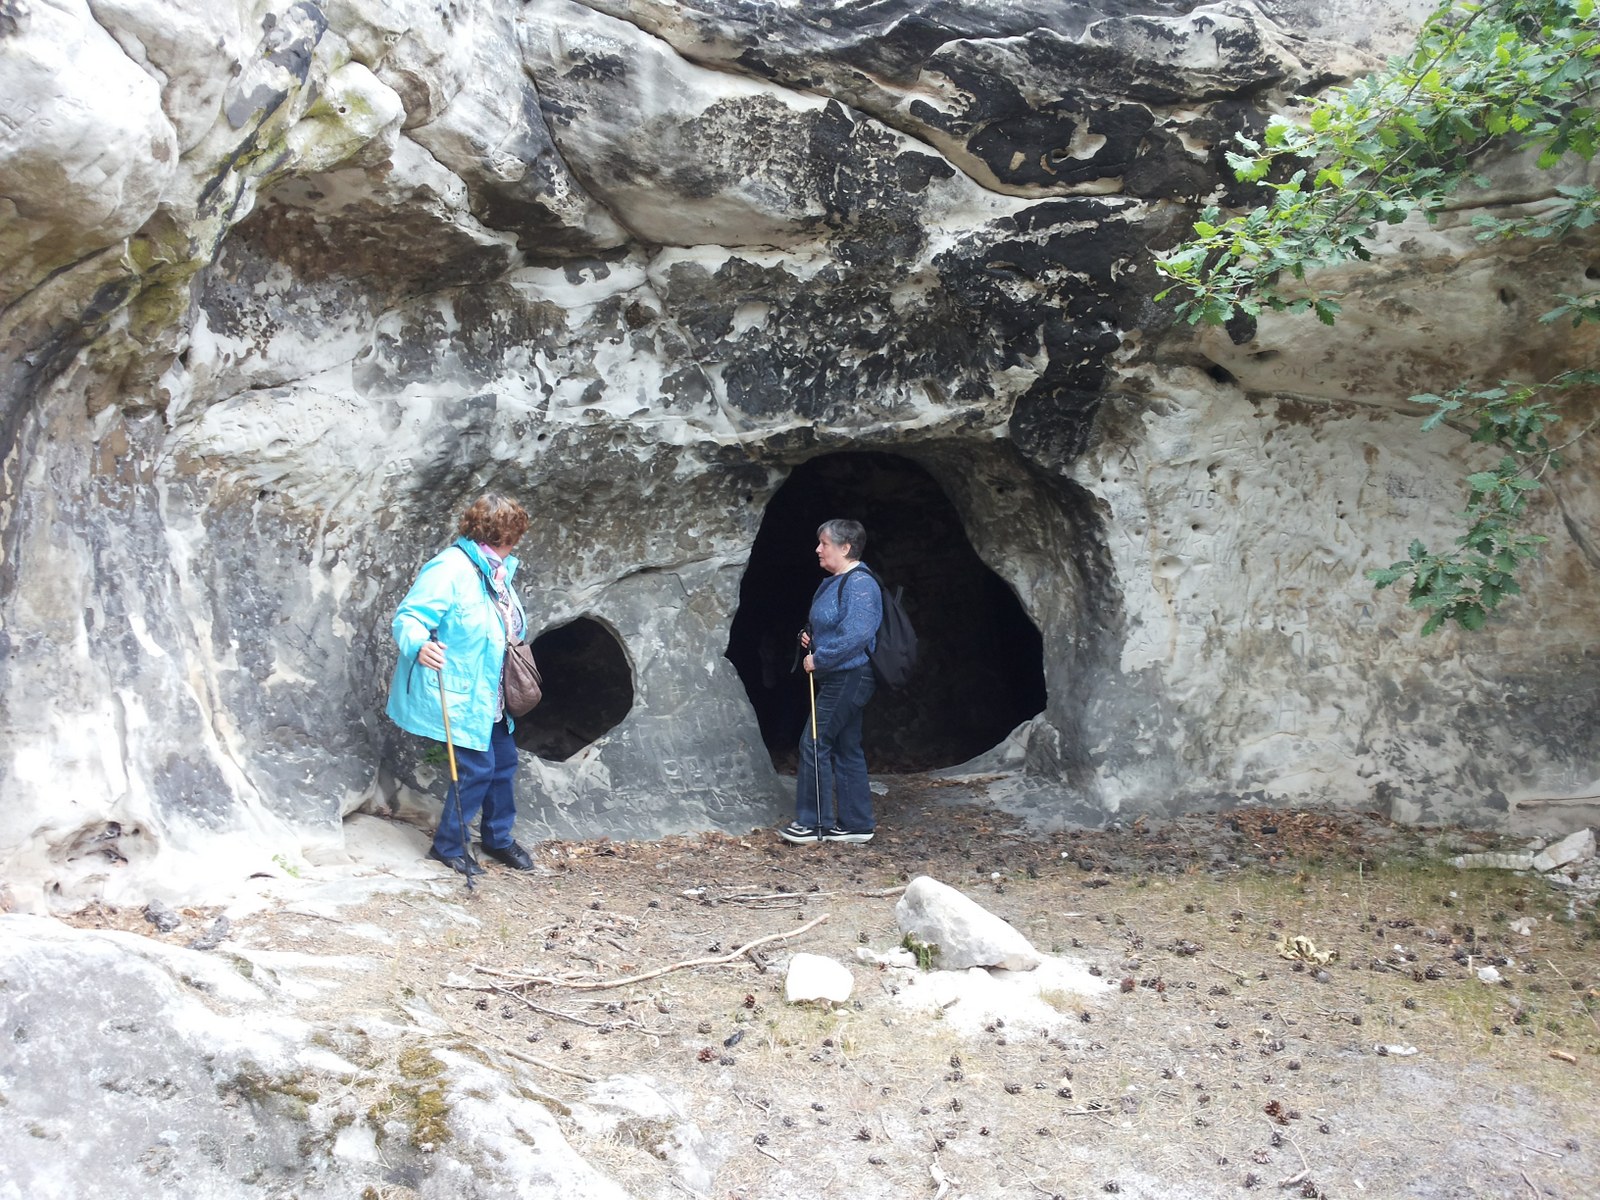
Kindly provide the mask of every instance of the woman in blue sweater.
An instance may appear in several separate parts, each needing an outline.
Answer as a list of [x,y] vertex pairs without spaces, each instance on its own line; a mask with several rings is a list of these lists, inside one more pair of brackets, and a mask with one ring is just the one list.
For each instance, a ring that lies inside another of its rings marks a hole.
[[[803,668],[812,675],[815,692],[815,736],[809,719],[801,735],[795,819],[777,832],[792,844],[823,840],[870,842],[875,825],[862,740],[863,709],[876,688],[869,656],[882,616],[882,596],[876,580],[859,562],[865,539],[864,526],[852,520],[834,519],[819,526],[816,552],[820,566],[830,575],[818,588],[811,604],[808,628],[799,637],[806,651]],[[832,813],[826,812],[823,798],[833,792]]]

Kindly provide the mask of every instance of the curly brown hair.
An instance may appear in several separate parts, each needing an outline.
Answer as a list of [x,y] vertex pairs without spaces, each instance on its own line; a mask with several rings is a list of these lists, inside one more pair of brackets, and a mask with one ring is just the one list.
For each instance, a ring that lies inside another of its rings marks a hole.
[[530,520],[525,510],[515,501],[494,493],[487,493],[475,500],[462,515],[458,528],[459,535],[479,543],[497,547],[515,545],[527,530]]

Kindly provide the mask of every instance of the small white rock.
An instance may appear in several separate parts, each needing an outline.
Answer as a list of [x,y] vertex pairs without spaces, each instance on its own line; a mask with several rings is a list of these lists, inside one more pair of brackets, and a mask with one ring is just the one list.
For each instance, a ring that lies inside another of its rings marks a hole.
[[1535,856],[1532,863],[1533,868],[1544,873],[1569,864],[1594,858],[1596,853],[1595,835],[1591,829],[1583,828],[1546,847]]
[[827,957],[806,953],[796,953],[791,960],[785,982],[785,996],[789,1004],[820,1000],[844,1004],[853,992],[854,978],[847,967]]
[[917,965],[915,956],[901,945],[880,953],[867,946],[857,946],[855,952],[858,960],[866,964],[911,969]]
[[1492,966],[1486,966],[1478,969],[1477,974],[1478,979],[1485,984],[1494,984],[1500,982],[1501,976],[1498,970]]
[[1534,856],[1530,853],[1506,852],[1485,852],[1458,856],[1452,860],[1454,866],[1463,869],[1497,869],[1517,871],[1531,870],[1534,863]]
[[1416,1047],[1403,1044],[1380,1044],[1376,1048],[1377,1053],[1381,1056],[1406,1057],[1413,1056],[1419,1053]]

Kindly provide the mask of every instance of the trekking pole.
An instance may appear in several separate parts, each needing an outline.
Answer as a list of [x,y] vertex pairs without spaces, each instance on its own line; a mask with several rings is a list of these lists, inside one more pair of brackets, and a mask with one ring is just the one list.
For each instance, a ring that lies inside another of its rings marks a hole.
[[823,842],[823,826],[822,795],[820,781],[820,765],[818,739],[816,699],[814,672],[807,671],[810,693],[811,715],[811,733],[813,740],[813,758],[817,815],[816,838],[819,845]]
[[[459,783],[444,684],[442,668],[437,671],[440,698],[451,783],[454,794],[458,825],[463,843],[463,856],[467,858],[466,851],[467,830],[465,825],[459,792]],[[475,886],[471,871],[469,869],[463,873],[468,891],[475,891]],[[430,641],[438,644],[437,631],[430,631]],[[467,864],[470,868],[470,859]]]

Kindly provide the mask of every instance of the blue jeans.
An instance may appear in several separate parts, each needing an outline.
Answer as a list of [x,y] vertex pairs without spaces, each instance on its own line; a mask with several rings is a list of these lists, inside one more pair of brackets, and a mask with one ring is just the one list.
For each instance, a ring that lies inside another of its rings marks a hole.
[[[875,680],[870,663],[859,667],[815,675],[817,739],[813,743],[809,713],[802,733],[796,793],[796,823],[809,827],[834,825],[851,832],[869,832],[875,828],[866,762],[862,746],[863,709],[875,691]],[[819,801],[833,800],[831,807],[825,803],[819,815]],[[819,778],[823,795],[818,795]]]
[[518,751],[507,722],[504,717],[493,726],[488,751],[477,751],[457,746],[454,751],[457,767],[458,782],[453,789],[461,802],[459,819],[454,797],[448,791],[433,842],[434,848],[442,858],[457,858],[466,854],[470,826],[481,810],[481,842],[485,847],[502,848],[512,843],[515,812],[513,784],[518,762]]

